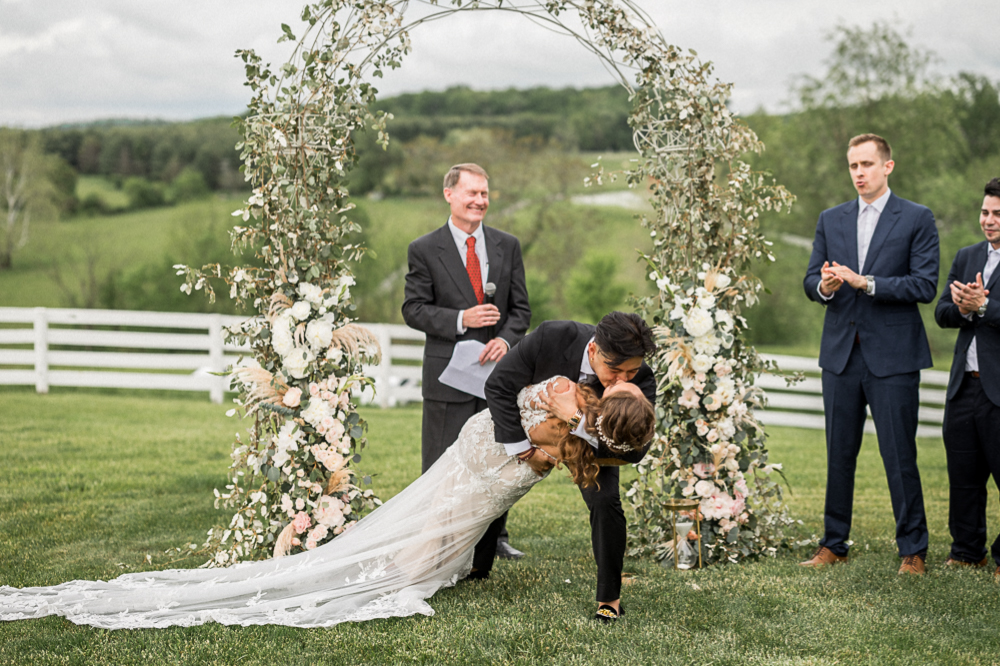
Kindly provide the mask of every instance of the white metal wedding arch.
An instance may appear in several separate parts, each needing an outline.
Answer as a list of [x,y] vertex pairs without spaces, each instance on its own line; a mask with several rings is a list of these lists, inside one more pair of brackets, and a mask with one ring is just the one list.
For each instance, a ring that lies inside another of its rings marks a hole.
[[[235,441],[229,486],[216,497],[235,511],[228,529],[209,534],[215,565],[268,556],[276,549],[293,552],[323,544],[379,502],[357,470],[367,428],[348,399],[352,388],[366,382],[361,362],[377,355],[376,344],[351,324],[352,265],[365,251],[348,240],[358,230],[344,180],[356,160],[352,135],[363,128],[376,131],[383,145],[389,140],[386,115],[370,111],[377,91],[367,80],[399,65],[410,49],[410,32],[421,24],[468,11],[509,11],[569,37],[596,56],[630,93],[636,160],[623,174],[630,186],[649,189],[653,213],[639,218],[652,237],[652,250],[646,258],[657,295],[638,301],[638,310],[655,326],[660,349],[651,361],[658,378],[658,436],[626,496],[631,507],[630,554],[663,557],[673,536],[663,498],[695,498],[705,519],[704,550],[710,562],[771,553],[787,541],[783,529],[790,523],[768,463],[763,430],[753,417],[754,377],[765,365],[745,340],[741,309],[754,304],[760,284],[747,273],[751,261],[773,259],[757,226],[761,212],[788,207],[791,195],[740,160],[741,155],[762,150],[756,136],[726,108],[731,88],[711,79],[712,65],[668,43],[635,1],[615,0],[327,0],[306,5],[301,14],[307,32],[299,39],[283,24],[284,39],[298,42],[291,59],[273,72],[251,51],[240,51],[252,96],[249,115],[242,120],[244,169],[254,189],[234,230],[234,243],[258,248],[264,268],[178,267],[186,290],[212,290],[213,277],[226,281],[234,298],[261,313],[232,334],[253,348],[254,362],[234,372],[242,386],[237,410],[254,419],[245,439]],[[407,23],[409,5],[425,4],[427,13]],[[587,181],[598,185],[611,176],[599,168]]]

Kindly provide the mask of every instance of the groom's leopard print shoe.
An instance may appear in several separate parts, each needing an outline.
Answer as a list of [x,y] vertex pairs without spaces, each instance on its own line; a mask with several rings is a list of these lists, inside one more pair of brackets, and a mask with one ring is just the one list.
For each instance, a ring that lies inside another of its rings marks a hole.
[[610,604],[601,604],[596,612],[595,619],[603,623],[608,624],[616,622],[618,618],[624,616],[625,612],[623,604],[619,604],[619,610],[617,611]]

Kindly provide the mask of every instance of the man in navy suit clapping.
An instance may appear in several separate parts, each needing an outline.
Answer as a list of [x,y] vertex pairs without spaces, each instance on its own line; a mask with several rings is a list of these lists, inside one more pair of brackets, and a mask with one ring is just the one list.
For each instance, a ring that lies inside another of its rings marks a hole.
[[815,567],[846,561],[852,517],[855,471],[866,418],[866,407],[871,407],[896,522],[896,541],[902,561],[899,573],[924,574],[928,535],[915,444],[918,415],[920,370],[932,366],[928,342],[917,304],[930,302],[935,298],[939,267],[939,243],[933,215],[928,208],[899,198],[888,188],[888,178],[894,167],[888,142],[875,134],[863,134],[849,141],[848,168],[859,197],[820,214],[804,286],[807,297],[826,306],[820,356],[826,425],[828,468],[824,521],[825,534],[815,555],[801,565]]
[[[984,241],[961,249],[957,254],[935,311],[936,322],[943,328],[959,328],[948,388],[943,431],[950,487],[949,526],[953,541],[946,565],[985,566],[988,561],[985,545],[987,536],[986,527],[987,483],[991,474],[1000,485],[1000,301],[989,298],[990,291],[996,289],[1000,260],[1000,179],[994,178],[986,186],[979,222],[985,237]],[[995,576],[1000,576],[1000,536],[992,545],[991,554],[996,565]]]

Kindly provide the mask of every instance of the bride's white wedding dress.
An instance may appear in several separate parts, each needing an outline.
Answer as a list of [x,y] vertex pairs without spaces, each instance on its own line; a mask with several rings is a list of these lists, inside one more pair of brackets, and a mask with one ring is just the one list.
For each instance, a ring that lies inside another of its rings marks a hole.
[[[507,510],[541,479],[528,465],[519,464],[495,440],[491,415],[487,409],[468,420],[457,440],[425,474],[339,537],[315,550],[283,558],[239,564],[226,569],[193,569],[127,574],[110,581],[74,581],[51,587],[17,588],[0,585],[0,620],[15,620],[60,615],[77,624],[113,629],[200,625],[209,622],[242,626],[272,624],[300,627],[325,627],[344,622],[435,613],[425,601],[441,588],[453,585],[470,572],[475,545],[493,520]],[[526,433],[548,417],[545,412],[532,406],[538,393],[553,380],[522,390],[517,399]]]

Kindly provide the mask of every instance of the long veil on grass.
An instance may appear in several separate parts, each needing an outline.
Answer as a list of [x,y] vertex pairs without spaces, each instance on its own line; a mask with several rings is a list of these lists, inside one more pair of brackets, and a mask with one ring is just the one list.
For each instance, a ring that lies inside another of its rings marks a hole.
[[435,613],[426,600],[442,587],[451,586],[469,573],[475,545],[490,524],[530,489],[539,478],[528,466],[517,465],[495,441],[491,416],[487,409],[468,420],[456,443],[419,479],[340,536],[321,547],[292,556],[235,565],[227,569],[193,569],[127,574],[109,581],[74,581],[50,587],[23,588],[0,587],[0,620],[7,621],[61,615],[75,623],[110,629],[201,625],[208,622],[241,626],[273,624],[301,627],[327,627],[343,622]]

